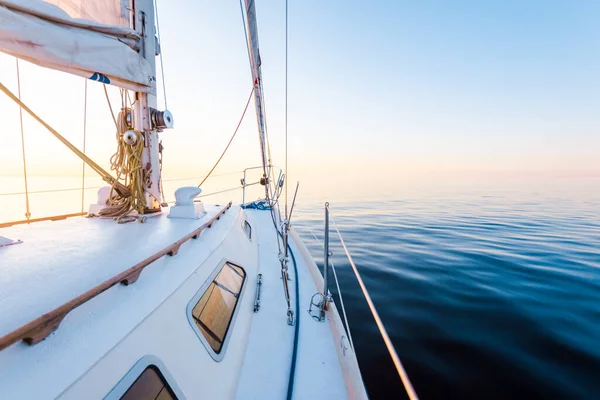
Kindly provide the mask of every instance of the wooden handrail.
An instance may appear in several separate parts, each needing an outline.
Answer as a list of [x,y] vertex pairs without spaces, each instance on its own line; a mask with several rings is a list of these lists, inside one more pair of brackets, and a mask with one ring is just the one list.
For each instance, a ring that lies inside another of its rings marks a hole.
[[82,304],[95,297],[118,283],[128,285],[135,282],[139,277],[143,269],[158,259],[166,255],[172,256],[176,255],[181,245],[190,239],[196,239],[204,229],[212,227],[212,224],[217,220],[230,208],[232,203],[230,202],[207,222],[189,234],[178,240],[160,251],[82,294],[78,296],[66,303],[46,313],[15,330],[0,338],[0,351],[22,339],[27,344],[35,344],[40,342],[57,329],[59,325],[68,313]]
[[14,225],[27,224],[45,221],[55,221],[64,219],[72,217],[82,216],[87,215],[87,212],[79,212],[75,213],[59,215],[44,217],[25,220],[14,221],[10,222],[0,223],[0,228],[10,227]]

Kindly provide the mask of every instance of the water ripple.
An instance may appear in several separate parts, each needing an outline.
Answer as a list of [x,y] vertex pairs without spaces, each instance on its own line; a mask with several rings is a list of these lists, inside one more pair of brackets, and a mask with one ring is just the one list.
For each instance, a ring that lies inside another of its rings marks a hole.
[[[356,203],[348,202],[332,203],[333,213],[410,376],[422,399],[441,398],[597,398],[600,394],[600,267],[600,200],[541,195],[536,191],[526,199],[515,199],[515,193],[456,198],[448,196]],[[386,354],[339,242],[332,237],[333,261],[336,265],[362,370],[371,398],[389,398],[389,393],[401,392],[401,388]],[[316,205],[299,206],[297,226],[318,263],[322,263],[322,253],[309,231],[322,238],[322,209]]]

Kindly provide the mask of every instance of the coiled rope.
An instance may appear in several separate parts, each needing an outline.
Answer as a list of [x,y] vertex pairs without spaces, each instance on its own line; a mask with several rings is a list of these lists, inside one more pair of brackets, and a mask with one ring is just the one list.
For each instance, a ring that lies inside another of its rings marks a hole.
[[[130,196],[121,196],[115,188],[115,184],[111,185],[111,189],[107,203],[107,207],[100,211],[99,215],[103,217],[112,217],[121,222],[128,222],[132,219],[121,219],[127,217],[138,218],[129,214],[133,211],[137,211],[138,215],[143,213],[146,206],[144,194],[144,176],[142,166],[142,157],[144,146],[144,139],[142,134],[131,127],[127,120],[127,115],[131,115],[131,108],[124,107],[115,120],[117,127],[116,133],[117,149],[110,159],[111,169],[117,176],[116,181],[124,179],[125,185],[130,189]],[[136,138],[134,144],[127,144],[123,135],[130,132],[134,133]]]

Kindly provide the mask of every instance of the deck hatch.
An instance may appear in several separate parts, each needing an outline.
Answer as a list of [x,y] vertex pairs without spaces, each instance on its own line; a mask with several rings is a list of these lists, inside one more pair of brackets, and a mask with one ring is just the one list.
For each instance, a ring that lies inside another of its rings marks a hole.
[[119,400],[153,400],[157,399],[162,400],[177,400],[177,398],[163,376],[159,369],[153,365],[149,365],[134,382]]
[[[190,312],[195,326],[215,354],[219,355],[223,349],[239,300],[246,277],[244,269],[230,262],[225,262],[209,285],[202,292],[201,296]],[[212,356],[216,359],[220,358]]]
[[244,220],[243,229],[247,237],[251,240],[251,233],[252,229],[251,226],[247,220]]
[[147,354],[137,361],[104,398],[104,400],[166,400],[185,400],[185,397],[166,367],[155,355]]

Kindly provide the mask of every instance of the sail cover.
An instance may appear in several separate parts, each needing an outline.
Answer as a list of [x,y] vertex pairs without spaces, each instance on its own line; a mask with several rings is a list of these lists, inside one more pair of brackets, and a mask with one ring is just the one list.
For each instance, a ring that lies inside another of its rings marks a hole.
[[151,66],[138,52],[140,41],[139,35],[129,27],[129,0],[46,0],[0,0],[0,51],[7,53],[42,66],[62,71],[137,91],[148,92],[153,90],[154,75]]
[[[116,26],[126,28],[130,27],[130,0],[44,0],[44,2],[52,4],[62,9],[72,18],[81,19],[111,26]],[[23,4],[23,1],[18,2]]]

